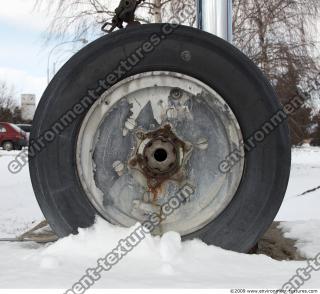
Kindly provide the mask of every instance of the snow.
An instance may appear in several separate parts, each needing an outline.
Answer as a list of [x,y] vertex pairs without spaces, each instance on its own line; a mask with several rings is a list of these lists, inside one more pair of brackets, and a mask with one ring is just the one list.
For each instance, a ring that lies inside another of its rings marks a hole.
[[309,258],[313,258],[320,253],[320,220],[312,220],[310,221],[285,222],[280,225],[282,229],[285,233],[285,237],[297,240],[296,245],[300,254],[305,257],[309,259]]
[[293,149],[292,156],[292,169],[288,188],[284,202],[276,218],[279,221],[288,221],[305,220],[320,219],[320,214],[319,210],[320,206],[320,189],[314,192],[302,196],[298,196],[306,191],[320,186],[320,148],[305,146],[307,147]]
[[[213,246],[209,246],[198,240],[182,242],[178,233],[170,232],[161,237],[147,236],[144,240],[108,272],[102,272],[100,280],[96,284],[94,288],[269,288],[279,289],[296,273],[297,268],[305,267],[307,263],[303,261],[276,261],[266,256],[241,254],[228,251]],[[87,268],[96,268],[98,259],[102,258],[118,245],[119,240],[128,237],[138,225],[133,228],[122,228],[113,226],[98,217],[95,225],[88,229],[82,229],[77,236],[70,236],[52,244],[42,245],[34,243],[0,243],[0,288],[53,288],[68,289],[84,275]],[[301,254],[309,258],[315,257],[320,251],[320,215],[317,211],[320,203],[320,190],[298,197],[298,195],[319,185],[320,149],[308,147],[293,150],[293,165],[289,188],[285,200],[277,217],[287,237],[297,239],[297,246]],[[14,155],[0,151],[0,186],[2,205],[0,209],[0,238],[19,234],[25,228],[42,219],[42,215],[35,200],[30,181],[27,166],[19,175],[13,175],[8,172],[7,165]],[[303,288],[320,288],[320,272],[312,272],[312,278]]]
[[[278,262],[266,256],[256,256],[236,253],[209,246],[198,240],[189,241],[182,243],[178,236],[171,232],[161,237],[148,237],[109,272],[102,273],[102,277],[95,287],[100,288],[145,288],[149,287],[164,288],[184,287],[189,288],[279,288],[294,274],[296,269],[305,265],[305,262]],[[84,275],[87,268],[95,267],[99,258],[103,257],[114,248],[119,240],[124,238],[132,232],[133,228],[129,229],[119,228],[113,226],[98,218],[96,225],[89,229],[81,230],[79,235],[66,238],[48,246],[43,246],[31,243],[23,244],[3,244],[1,249],[7,253],[2,260],[3,266],[0,270],[0,287],[13,287],[32,288],[36,287],[47,288],[63,288],[68,289]],[[312,279],[307,286],[314,289],[319,287],[320,273],[315,273]],[[20,279],[16,278],[18,273]]]
[[18,151],[12,152],[7,152],[0,150],[0,195],[1,199],[0,216],[0,238],[7,237],[14,237],[22,233],[27,229],[40,220],[43,220],[43,216],[39,208],[34,195],[29,175],[29,171],[27,166],[19,173],[15,175],[11,174],[8,169],[8,165],[19,153]]

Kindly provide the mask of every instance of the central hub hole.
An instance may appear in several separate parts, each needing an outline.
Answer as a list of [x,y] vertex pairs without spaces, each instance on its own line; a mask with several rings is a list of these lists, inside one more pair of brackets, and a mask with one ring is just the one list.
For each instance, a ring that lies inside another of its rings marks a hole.
[[165,150],[161,148],[157,149],[154,153],[154,157],[156,160],[156,161],[160,162],[164,162],[167,158],[168,155],[166,150]]

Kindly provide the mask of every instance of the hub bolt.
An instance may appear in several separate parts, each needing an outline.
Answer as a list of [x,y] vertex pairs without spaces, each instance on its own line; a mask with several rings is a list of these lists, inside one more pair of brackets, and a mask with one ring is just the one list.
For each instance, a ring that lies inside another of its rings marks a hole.
[[124,173],[125,166],[121,161],[117,161],[113,163],[113,167],[116,172],[118,175],[119,176],[121,177]]
[[196,144],[196,147],[201,150],[205,150],[208,149],[208,139],[204,138],[200,138]]
[[178,88],[175,88],[171,90],[171,95],[173,99],[177,99],[176,100],[181,98],[183,94],[182,95],[182,91]]

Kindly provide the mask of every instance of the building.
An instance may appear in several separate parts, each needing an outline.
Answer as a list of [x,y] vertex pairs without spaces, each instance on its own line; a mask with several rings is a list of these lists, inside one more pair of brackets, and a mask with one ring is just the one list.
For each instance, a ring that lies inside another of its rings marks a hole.
[[36,96],[33,94],[22,94],[21,97],[21,116],[24,121],[32,121],[35,113],[36,107]]

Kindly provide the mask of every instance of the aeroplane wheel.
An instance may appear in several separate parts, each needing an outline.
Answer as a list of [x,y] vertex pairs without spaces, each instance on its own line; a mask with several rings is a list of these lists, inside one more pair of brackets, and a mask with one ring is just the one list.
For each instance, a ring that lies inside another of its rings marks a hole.
[[[151,24],[122,30],[101,38],[84,48],[67,62],[55,77],[42,97],[35,116],[31,138],[35,142],[41,138],[45,146],[38,155],[30,157],[30,171],[36,196],[44,215],[59,236],[64,236],[94,224],[95,215],[99,215],[111,223],[128,227],[138,222],[142,223],[155,215],[162,217],[162,221],[153,230],[154,235],[170,231],[178,231],[184,239],[199,238],[206,243],[241,252],[249,251],[269,227],[277,213],[282,202],[288,182],[290,167],[290,141],[286,122],[277,125],[261,139],[261,127],[270,120],[281,107],[270,84],[256,66],[236,48],[215,36],[189,27],[158,24]],[[177,195],[180,202],[170,203]],[[163,206],[167,209],[163,218]]]

